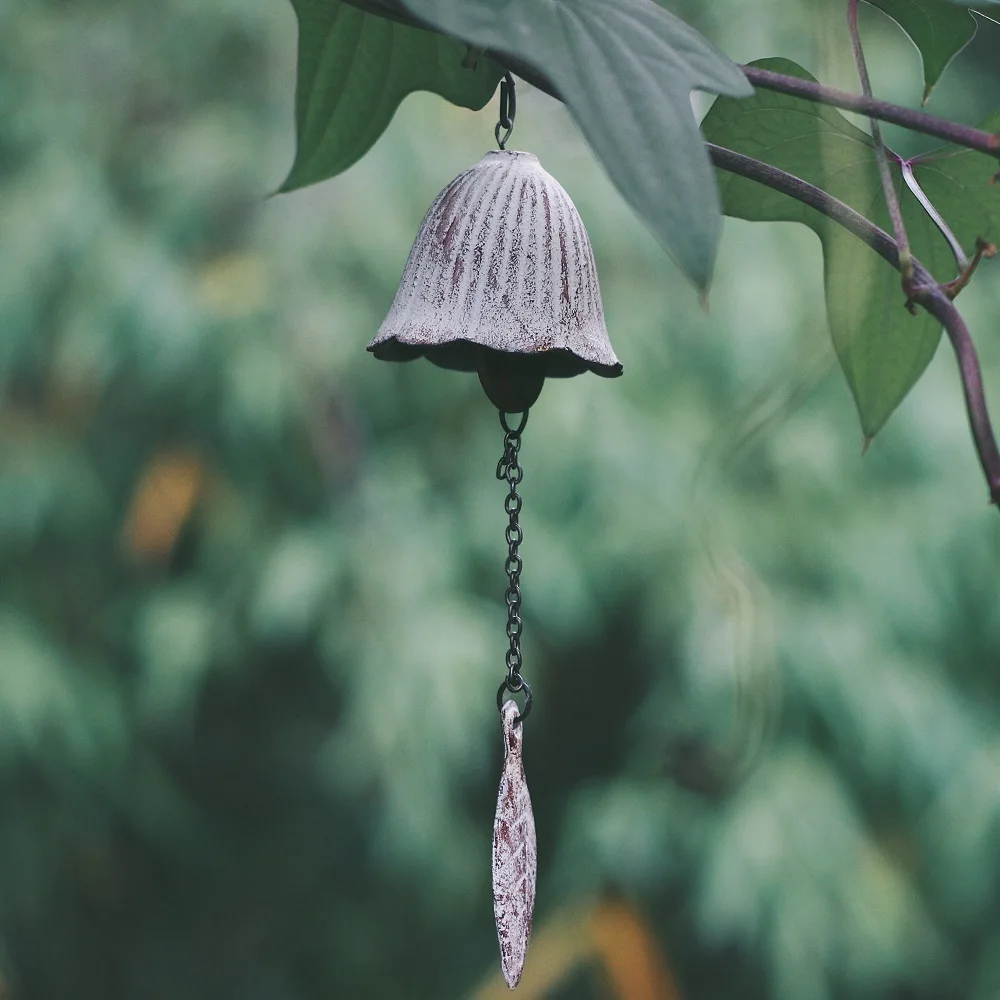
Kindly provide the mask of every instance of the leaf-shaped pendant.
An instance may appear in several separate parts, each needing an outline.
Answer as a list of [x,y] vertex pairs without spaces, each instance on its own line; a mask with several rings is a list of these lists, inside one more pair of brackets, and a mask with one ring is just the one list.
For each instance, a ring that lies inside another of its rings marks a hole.
[[501,713],[504,744],[504,759],[495,820],[492,859],[494,907],[503,973],[508,986],[512,989],[518,984],[523,968],[532,924],[537,866],[537,850],[533,813],[522,760],[523,728],[518,719],[519,711],[516,702],[509,699],[503,704]]

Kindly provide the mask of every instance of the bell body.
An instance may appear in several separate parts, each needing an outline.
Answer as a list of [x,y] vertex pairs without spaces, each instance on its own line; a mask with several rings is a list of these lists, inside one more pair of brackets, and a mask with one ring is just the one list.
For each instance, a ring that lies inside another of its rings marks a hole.
[[571,376],[590,370],[608,378],[623,372],[608,339],[591,245],[579,215],[568,194],[531,153],[498,150],[487,153],[480,162],[450,183],[429,208],[409,255],[395,300],[369,350],[383,360],[409,360],[423,355],[440,367],[478,372],[488,395],[500,409],[518,413],[534,402],[545,378]]

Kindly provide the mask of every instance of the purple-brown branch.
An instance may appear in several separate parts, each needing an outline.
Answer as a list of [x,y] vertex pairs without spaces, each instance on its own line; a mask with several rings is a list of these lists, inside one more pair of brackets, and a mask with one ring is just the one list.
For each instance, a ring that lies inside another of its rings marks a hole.
[[983,130],[942,119],[924,112],[893,104],[860,94],[856,94],[829,87],[814,81],[779,73],[758,67],[743,65],[742,69],[750,82],[758,87],[808,99],[820,103],[863,114],[876,119],[900,125],[910,130],[933,136],[1000,159],[1000,133],[990,133]]

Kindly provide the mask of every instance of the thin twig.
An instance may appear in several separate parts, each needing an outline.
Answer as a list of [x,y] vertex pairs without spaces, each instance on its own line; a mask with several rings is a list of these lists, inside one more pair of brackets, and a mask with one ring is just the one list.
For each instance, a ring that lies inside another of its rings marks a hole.
[[[913,276],[910,249],[898,196],[894,184],[878,119],[870,115],[869,120],[874,146],[874,152],[882,186],[898,249],[903,286],[908,292]],[[860,36],[858,21],[858,10],[859,0],[847,0],[847,20],[851,46],[863,95],[872,98],[872,90]]]
[[[958,365],[963,388],[967,413],[978,456],[986,478],[992,504],[1000,504],[1000,455],[989,415],[985,397],[979,360],[967,326],[948,295],[935,283],[918,290],[914,299],[943,325],[952,345]],[[914,276],[917,283],[922,285],[924,280],[914,258]]]
[[[972,436],[993,504],[1000,504],[1000,455],[988,411],[977,353],[966,325],[947,293],[919,260],[911,257],[914,280],[913,300],[941,322],[949,338],[957,360]],[[859,213],[821,189],[780,169],[723,147],[707,143],[714,164],[719,168],[748,178],[787,195],[813,208],[854,234],[899,271],[900,267],[898,248],[892,237]]]
[[1000,133],[991,133],[877,99],[832,88],[814,81],[779,73],[758,67],[743,65],[742,69],[750,82],[758,87],[808,99],[820,103],[863,114],[869,117],[903,126],[909,130],[933,136],[1000,159]]
[[718,168],[742,176],[787,195],[820,212],[846,229],[865,243],[897,269],[899,265],[897,246],[892,237],[857,211],[820,188],[781,169],[711,142],[706,143],[713,164]]
[[982,259],[995,256],[997,252],[996,245],[980,237],[976,241],[976,249],[973,257],[953,280],[942,285],[943,289],[950,299],[954,300],[957,296],[968,284],[978,267]]

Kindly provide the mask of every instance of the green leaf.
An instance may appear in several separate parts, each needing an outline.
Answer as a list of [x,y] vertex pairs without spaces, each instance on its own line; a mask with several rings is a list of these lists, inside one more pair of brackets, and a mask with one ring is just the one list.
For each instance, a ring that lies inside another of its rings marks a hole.
[[978,24],[971,14],[944,0],[868,0],[898,24],[910,38],[921,54],[924,74],[924,85],[923,103],[927,102],[933,89],[951,61],[974,37]]
[[[801,222],[814,229],[823,244],[827,309],[833,344],[853,395],[866,439],[872,439],[922,374],[940,341],[940,327],[923,311],[912,317],[905,307],[898,273],[877,254],[823,215],[789,197],[738,176],[720,173],[720,188],[725,214],[749,220],[784,220]],[[891,232],[869,136],[848,122],[838,111],[801,99],[762,90],[747,100],[718,99],[702,125],[707,139],[786,170],[829,192]],[[903,188],[900,172],[895,170],[904,220],[914,253],[939,280],[951,280],[957,269],[946,241],[908,190]],[[754,65],[812,80],[804,69],[785,59],[766,59]],[[959,194],[955,192],[938,208],[947,216]]]
[[470,59],[468,47],[455,40],[362,11],[339,0],[292,0],[299,26],[298,60],[295,117],[297,146],[295,161],[280,190],[288,191],[329,178],[351,166],[369,150],[388,125],[403,98],[417,90],[429,90],[458,105],[478,110],[489,101],[504,70],[490,58]]
[[705,288],[710,281],[721,227],[718,196],[711,166],[689,103],[692,88],[737,96],[752,92],[740,69],[697,32],[650,0],[510,0],[506,3],[466,0],[404,0],[405,5],[416,17],[463,40],[514,56],[543,74],[553,83],[597,156],[622,195],[698,285]]

